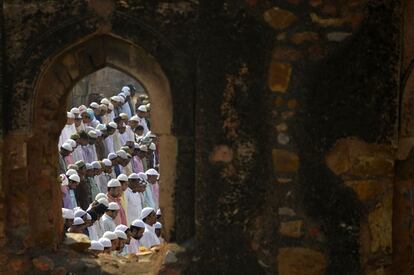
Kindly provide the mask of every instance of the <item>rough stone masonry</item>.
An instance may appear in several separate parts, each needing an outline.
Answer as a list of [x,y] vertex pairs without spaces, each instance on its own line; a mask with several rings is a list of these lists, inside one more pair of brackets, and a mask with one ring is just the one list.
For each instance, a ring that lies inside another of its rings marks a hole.
[[[173,265],[163,267],[165,272],[180,272],[184,274],[277,274],[281,275],[322,274],[412,274],[412,194],[414,183],[410,173],[412,140],[410,126],[413,105],[404,85],[410,85],[412,65],[409,21],[414,15],[414,8],[407,1],[379,0],[242,0],[222,1],[200,0],[164,1],[123,0],[29,1],[5,1],[1,13],[1,120],[0,243],[1,247],[0,272],[22,273],[47,266],[49,272],[80,271],[74,261],[62,261],[67,252],[61,247],[59,209],[55,196],[57,130],[64,124],[64,102],[68,93],[65,87],[108,64],[151,58],[157,62],[168,79],[171,92],[173,114],[171,132],[177,140],[177,164],[172,199],[174,218],[170,241],[180,243],[186,250]],[[50,64],[56,67],[49,93],[39,91],[38,84]],[[55,59],[73,45],[80,48],[73,59],[57,64]],[[45,118],[44,132],[33,129],[33,116]],[[129,43],[142,49],[141,53],[131,57],[122,43]],[[99,265],[89,263],[89,272],[100,272]],[[49,111],[45,111],[42,101],[49,105]],[[149,68],[140,68],[150,76]],[[110,41],[103,46],[98,41]]]

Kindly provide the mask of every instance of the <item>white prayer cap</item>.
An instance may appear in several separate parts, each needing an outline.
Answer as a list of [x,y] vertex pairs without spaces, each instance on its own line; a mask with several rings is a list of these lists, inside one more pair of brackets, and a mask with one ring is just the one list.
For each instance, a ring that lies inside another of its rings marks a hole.
[[107,198],[107,195],[103,193],[99,193],[95,196],[95,200],[97,201],[101,198]]
[[117,187],[121,186],[121,182],[120,184],[119,180],[115,179],[111,179],[107,184],[107,187]]
[[156,149],[156,145],[153,143],[151,143],[149,147],[149,149],[155,151]]
[[78,175],[77,171],[74,169],[68,169],[66,172],[66,176],[77,175]]
[[71,175],[69,176],[69,180],[74,181],[78,183],[80,182],[80,177],[76,174]]
[[110,202],[108,205],[108,210],[120,210],[120,209],[119,205],[115,202]]
[[140,122],[139,121],[139,117],[136,115],[133,116],[129,119],[132,121]]
[[86,219],[90,221],[91,219],[92,221],[92,218],[89,213],[86,213]]
[[86,166],[86,170],[90,170],[94,168],[93,167],[90,163],[86,163],[85,166]]
[[139,172],[138,175],[140,178],[146,181],[148,178],[146,174],[142,172]]
[[112,128],[116,129],[117,128],[117,124],[114,122],[112,121],[108,123],[108,127],[109,126]]
[[101,112],[102,110],[106,112],[107,112],[108,108],[107,105],[103,104],[101,104],[99,105]]
[[113,104],[111,103],[108,104],[108,109],[112,111],[114,108]]
[[123,93],[128,92],[130,92],[130,88],[127,86],[123,86],[121,90]]
[[79,217],[75,217],[73,223],[73,225],[80,225],[84,224],[84,220],[83,219]]
[[102,104],[109,105],[110,103],[110,102],[107,98],[103,98],[100,102]]
[[75,116],[73,113],[69,112],[67,112],[67,118],[73,118],[74,120]]
[[92,138],[97,138],[98,136],[96,132],[96,131],[91,130],[91,131],[88,132],[88,136]]
[[121,103],[124,104],[125,103],[126,95],[125,94],[121,92],[121,93],[118,94],[119,98],[121,99]]
[[140,145],[139,143],[134,142],[134,149],[139,149]]
[[104,248],[103,244],[98,241],[92,240],[91,242],[91,246],[87,249],[91,250],[102,251],[104,250]]
[[139,111],[143,112],[147,112],[147,107],[144,105],[140,105],[138,108]]
[[142,209],[141,214],[141,219],[144,219],[145,218],[153,212],[154,212],[156,211],[152,208],[150,207],[146,207]]
[[121,102],[122,100],[120,96],[112,96],[110,99],[113,101],[117,102]]
[[66,175],[64,174],[60,174],[59,176],[61,183],[62,186],[64,186],[68,185],[68,179]]
[[84,113],[85,111],[86,113],[87,107],[84,105],[79,106],[79,110],[78,108],[80,114]]
[[103,245],[104,248],[108,248],[113,246],[112,245],[111,240],[110,240],[107,238],[101,237],[103,238],[101,238],[97,241],[102,245]]
[[90,105],[90,107],[94,109],[98,109],[99,108],[99,104],[95,102],[92,102]]
[[118,155],[114,153],[110,153],[108,156],[108,159],[111,160],[112,160],[118,157]]
[[128,119],[128,115],[125,113],[120,113],[119,116],[120,117],[123,119]]
[[161,210],[159,208],[156,213],[157,216],[163,215],[161,213]]
[[93,161],[91,164],[94,170],[95,169],[101,169],[101,166],[99,162],[97,161]]
[[103,238],[108,238],[110,240],[114,240],[118,239],[117,233],[116,235],[115,233],[110,231],[106,231],[103,235]]
[[125,160],[128,159],[127,153],[125,151],[121,150],[120,150],[116,152],[117,156],[118,156],[123,159]]
[[97,136],[98,137],[102,136],[102,132],[101,131],[96,129],[95,131]]
[[154,225],[154,228],[157,229],[161,229],[162,228],[162,224],[160,222],[156,222]]
[[102,131],[107,129],[106,125],[104,124],[98,124],[96,127],[96,129]]
[[127,239],[127,235],[122,231],[118,230],[115,230],[114,232],[117,236],[119,239],[123,239],[125,240]]
[[145,173],[146,175],[153,176],[159,176],[159,175],[158,171],[152,168],[150,169],[148,169]]
[[78,108],[75,107],[71,109],[70,112],[76,116],[77,114],[78,116],[80,112]]
[[73,211],[71,209],[63,208],[62,209],[62,217],[65,219],[73,219],[75,218],[74,215]]
[[145,228],[145,224],[142,220],[138,219],[137,219],[133,221],[132,221],[131,225],[135,227],[144,228]]
[[124,174],[120,174],[117,178],[118,181],[128,181],[128,176],[127,176]]
[[103,159],[102,162],[106,167],[111,167],[112,166],[112,162],[108,159]]
[[129,228],[125,225],[124,224],[120,224],[116,226],[115,231],[115,232],[118,231],[126,232]]
[[76,217],[80,217],[80,218],[84,216],[86,214],[87,214],[85,210],[84,212],[84,210],[80,208],[81,209],[77,209],[74,213],[75,218]]
[[146,103],[147,110],[150,110],[151,106],[151,104],[149,102],[147,105]]
[[97,200],[98,202],[99,203],[105,205],[107,208],[109,206],[109,202],[108,202],[107,198],[103,197]]
[[65,143],[67,142],[63,143],[61,147],[66,150],[70,152],[74,151],[73,150],[73,148],[70,143]]
[[65,143],[69,143],[74,149],[77,145],[76,141],[72,139],[68,139],[68,141],[67,139]]
[[139,174],[133,173],[131,173],[128,177],[128,179],[139,179],[141,178],[137,175]]

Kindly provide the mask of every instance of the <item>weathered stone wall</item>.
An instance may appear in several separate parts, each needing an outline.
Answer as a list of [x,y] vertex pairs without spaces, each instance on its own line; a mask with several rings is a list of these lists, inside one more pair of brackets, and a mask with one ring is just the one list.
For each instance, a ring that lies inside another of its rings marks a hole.
[[[79,0],[23,4],[12,1],[6,3],[5,24],[8,81],[12,91],[12,104],[7,107],[9,138],[7,142],[25,141],[25,131],[31,127],[32,100],[47,100],[33,95],[35,85],[46,61],[72,44],[81,42],[93,34],[110,34],[139,46],[159,63],[169,81],[173,102],[173,132],[177,140],[178,157],[174,200],[176,217],[172,239],[181,242],[195,237],[180,267],[183,273],[196,274],[214,273],[221,274],[391,274],[393,246],[392,234],[394,175],[394,149],[398,110],[400,9],[398,1],[339,0],[233,1],[123,1],[97,0],[88,2]],[[23,157],[27,149],[23,147],[12,147],[5,157],[18,156],[14,170],[7,168],[4,178],[13,183],[11,198],[17,208],[13,213],[12,235],[22,242],[30,204],[26,191],[28,166],[36,160],[30,157],[27,165]],[[87,53],[79,51],[76,68],[86,67],[78,76],[91,71]],[[131,56],[115,44],[108,49],[118,49],[116,57],[123,61]],[[47,167],[53,167],[56,155],[42,160]],[[58,123],[51,121],[52,128],[58,129],[65,119],[63,111]],[[55,140],[44,140],[41,149],[54,144]],[[46,198],[36,209],[48,209]],[[47,216],[37,216],[45,221]]]

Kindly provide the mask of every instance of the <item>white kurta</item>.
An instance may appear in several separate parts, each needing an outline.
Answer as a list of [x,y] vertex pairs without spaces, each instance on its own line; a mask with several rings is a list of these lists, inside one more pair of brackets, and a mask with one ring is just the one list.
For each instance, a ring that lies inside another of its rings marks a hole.
[[69,138],[70,140],[71,135],[77,133],[75,125],[73,124],[70,125],[66,124],[62,130],[60,135],[58,144],[58,148],[60,148],[64,142],[66,142]]
[[[88,229],[89,237],[90,240],[94,240],[97,241],[99,239],[96,229],[94,225],[91,226],[86,229]],[[96,223],[100,222],[98,221],[94,222]]]
[[115,231],[116,225],[114,219],[113,219],[105,213],[102,217],[102,222],[103,228],[105,232],[107,231],[111,231],[111,232]]
[[135,193],[128,187],[126,191],[125,192],[125,197],[127,204],[127,222],[129,226],[133,220],[141,218],[140,217],[140,216],[142,208],[142,202],[141,197],[138,192],[136,193]]
[[154,246],[160,244],[160,241],[158,237],[156,236],[154,227],[147,224],[145,224],[145,230],[143,235],[141,239],[140,238],[140,243],[145,247],[149,249]]
[[142,118],[138,117],[139,119],[138,124],[142,126],[144,129],[143,134],[146,135],[149,130],[145,118]]
[[104,140],[105,154],[108,155],[110,154],[108,153],[113,153],[115,152],[114,148],[113,139],[113,135],[106,137]]

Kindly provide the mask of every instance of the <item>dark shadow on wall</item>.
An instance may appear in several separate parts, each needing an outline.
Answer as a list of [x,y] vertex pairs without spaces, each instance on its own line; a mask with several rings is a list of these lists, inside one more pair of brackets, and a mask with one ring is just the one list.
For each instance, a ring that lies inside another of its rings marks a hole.
[[395,100],[397,96],[398,87],[395,75],[398,62],[398,30],[395,26],[393,14],[394,6],[382,4],[375,6],[371,3],[367,10],[368,17],[351,41],[346,41],[339,47],[328,49],[330,56],[305,67],[304,72],[306,80],[299,103],[302,108],[298,115],[298,125],[295,131],[301,159],[299,194],[303,195],[304,206],[308,214],[320,222],[327,239],[327,250],[329,257],[329,265],[326,274],[361,274],[359,247],[359,223],[363,209],[352,190],[344,186],[341,179],[333,174],[325,164],[325,155],[338,139],[353,136],[360,138],[368,142],[389,142],[393,135],[396,118]]

